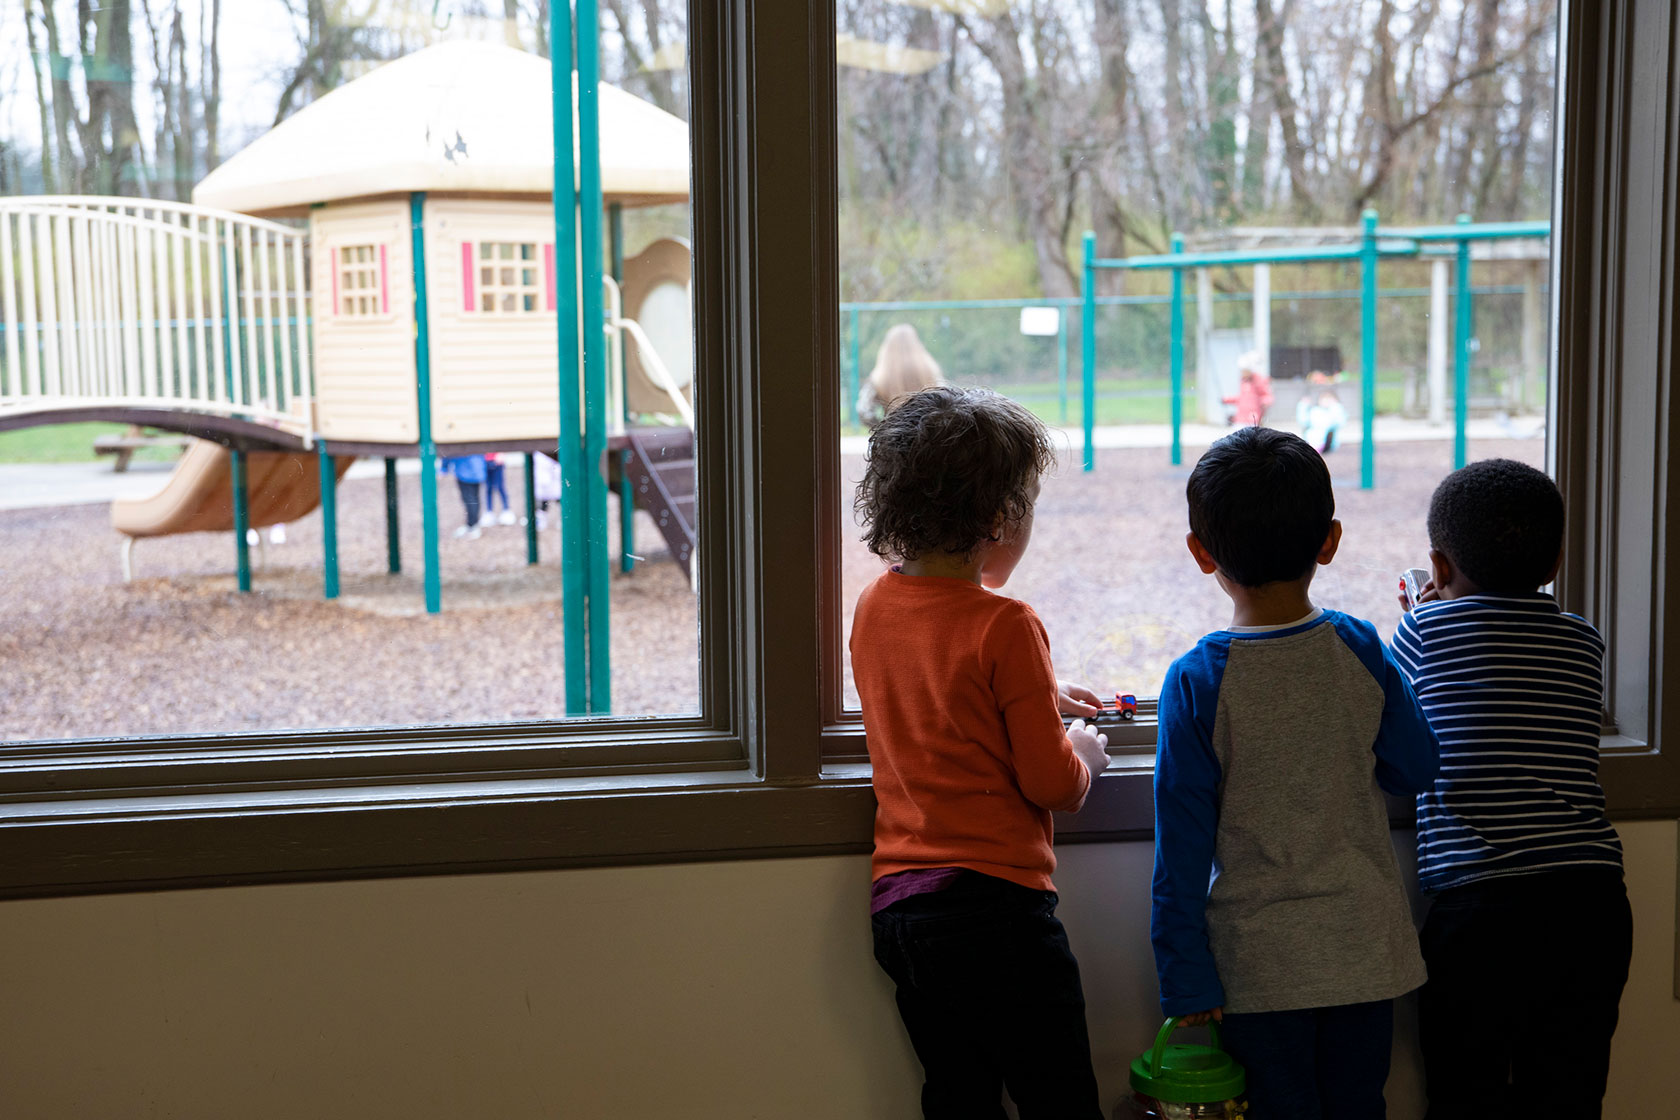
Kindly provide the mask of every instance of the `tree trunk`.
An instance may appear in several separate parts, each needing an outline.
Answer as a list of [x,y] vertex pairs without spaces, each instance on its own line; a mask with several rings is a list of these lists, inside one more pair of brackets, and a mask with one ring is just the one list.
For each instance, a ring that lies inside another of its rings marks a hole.
[[24,0],[24,19],[30,56],[32,64],[39,114],[41,141],[41,168],[44,193],[55,194],[61,192],[55,167],[52,112],[45,78],[42,71],[43,54],[36,33],[33,10],[34,0]]
[[58,24],[53,0],[41,0],[44,26],[46,30],[57,163],[57,190],[69,193],[80,193],[84,187],[83,181],[85,153],[80,161],[72,151],[70,140],[70,125],[76,114],[75,103],[69,78],[69,60],[62,52]]
[[503,0],[503,30],[504,40],[508,46],[518,49],[524,49],[519,28],[519,0]]
[[1077,290],[1063,237],[1066,231],[1065,190],[1059,190],[1051,152],[1053,142],[1046,110],[1044,85],[1030,81],[1021,47],[1021,37],[1012,12],[1007,11],[989,21],[992,33],[987,40],[974,40],[998,74],[1003,100],[1004,157],[1019,224],[1032,244],[1043,293],[1054,298],[1076,295]]
[[204,98],[204,112],[206,152],[205,156],[206,172],[213,170],[220,165],[219,117],[220,84],[219,33],[222,0],[211,0],[211,23],[208,44],[208,66],[209,82],[208,91]]
[[1280,123],[1285,150],[1285,163],[1289,174],[1291,197],[1300,217],[1314,221],[1318,215],[1318,207],[1313,197],[1306,166],[1306,149],[1298,128],[1296,103],[1291,89],[1283,50],[1284,24],[1273,9],[1271,0],[1255,0],[1257,31],[1260,51],[1265,57],[1265,69],[1272,103]]

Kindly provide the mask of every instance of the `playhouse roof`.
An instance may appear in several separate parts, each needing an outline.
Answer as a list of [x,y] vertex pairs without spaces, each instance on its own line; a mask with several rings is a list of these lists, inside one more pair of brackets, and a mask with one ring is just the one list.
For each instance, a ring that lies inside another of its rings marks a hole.
[[[310,104],[207,175],[192,191],[195,204],[254,214],[273,213],[330,201],[412,191],[550,195],[553,182],[551,67],[546,59],[497,43],[456,41],[438,44],[386,64]],[[689,188],[688,134],[684,121],[620,89],[602,83],[599,101],[603,192],[607,200],[634,206],[686,200]]]

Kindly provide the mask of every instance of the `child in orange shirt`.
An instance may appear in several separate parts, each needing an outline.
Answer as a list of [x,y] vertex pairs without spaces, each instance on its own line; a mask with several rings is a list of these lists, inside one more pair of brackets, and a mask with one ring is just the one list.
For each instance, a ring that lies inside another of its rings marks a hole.
[[859,596],[850,643],[877,799],[871,911],[876,959],[897,984],[896,1003],[925,1073],[922,1106],[925,1118],[1001,1118],[1005,1086],[1024,1120],[1101,1120],[1079,972],[1055,909],[1051,811],[1076,811],[1107,761],[1106,740],[1077,721],[1065,730],[1060,716],[1095,713],[1095,693],[1055,680],[1045,630],[1030,606],[987,590],[1004,586],[1028,546],[1041,475],[1055,463],[1049,432],[1027,409],[992,392],[942,386],[907,396],[874,429],[856,503],[871,551],[898,562]]

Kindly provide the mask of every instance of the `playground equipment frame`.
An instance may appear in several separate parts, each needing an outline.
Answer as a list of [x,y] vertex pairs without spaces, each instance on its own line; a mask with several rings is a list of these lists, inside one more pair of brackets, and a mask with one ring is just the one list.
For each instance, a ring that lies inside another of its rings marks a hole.
[[1376,394],[1378,265],[1383,258],[1419,258],[1429,244],[1455,242],[1457,306],[1454,348],[1454,464],[1465,465],[1469,370],[1473,346],[1473,321],[1470,246],[1474,241],[1551,236],[1550,222],[1472,223],[1468,215],[1460,215],[1455,225],[1380,228],[1376,210],[1363,212],[1358,242],[1287,249],[1184,252],[1182,235],[1174,233],[1169,254],[1123,258],[1098,258],[1094,233],[1086,232],[1083,241],[1082,318],[1082,370],[1085,396],[1083,468],[1094,470],[1094,409],[1096,306],[1096,273],[1103,269],[1146,271],[1168,269],[1172,273],[1170,363],[1172,406],[1171,463],[1182,464],[1183,316],[1183,274],[1186,269],[1284,263],[1359,262],[1361,274],[1361,489],[1372,489],[1375,475],[1374,419]]

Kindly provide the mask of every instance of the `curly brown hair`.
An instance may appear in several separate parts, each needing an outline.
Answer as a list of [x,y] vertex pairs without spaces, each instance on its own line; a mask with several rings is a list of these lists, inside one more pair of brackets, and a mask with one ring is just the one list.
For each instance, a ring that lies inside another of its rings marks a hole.
[[864,474],[855,498],[854,511],[866,529],[862,538],[876,556],[907,561],[935,551],[968,558],[980,541],[991,538],[1000,512],[1007,523],[1019,521],[1033,508],[1032,485],[1056,464],[1056,455],[1048,428],[1024,406],[992,391],[944,385],[923,390],[902,399],[870,435]]

